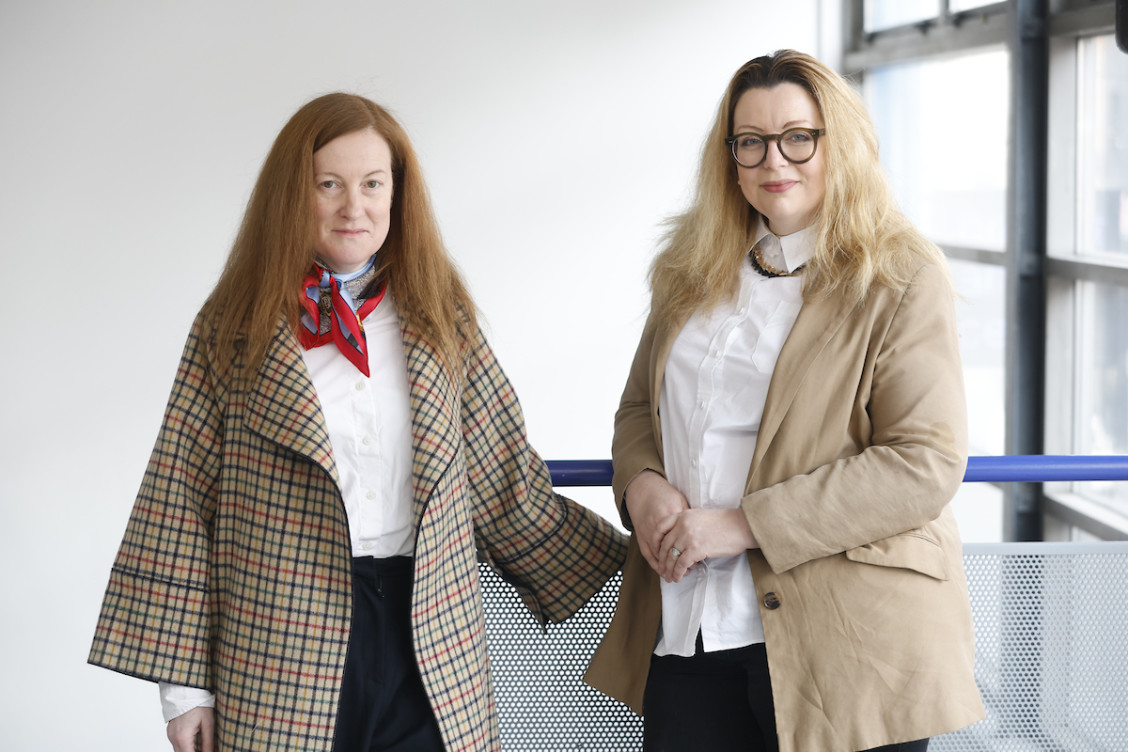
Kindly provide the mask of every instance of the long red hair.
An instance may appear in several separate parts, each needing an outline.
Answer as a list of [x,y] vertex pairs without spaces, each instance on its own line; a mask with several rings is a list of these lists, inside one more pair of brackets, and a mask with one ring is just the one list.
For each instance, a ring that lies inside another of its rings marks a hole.
[[204,307],[216,318],[215,347],[219,363],[233,363],[239,349],[246,349],[248,368],[257,368],[283,319],[293,328],[299,326],[301,281],[313,263],[314,197],[313,154],[338,136],[371,127],[391,148],[394,190],[389,234],[379,253],[380,272],[376,284],[384,280],[407,327],[414,329],[437,348],[453,374],[468,328],[476,327],[475,307],[463,281],[446,250],[416,155],[403,128],[388,111],[366,98],[346,93],[333,93],[316,98],[299,109],[282,128],[264,162],[221,277]]

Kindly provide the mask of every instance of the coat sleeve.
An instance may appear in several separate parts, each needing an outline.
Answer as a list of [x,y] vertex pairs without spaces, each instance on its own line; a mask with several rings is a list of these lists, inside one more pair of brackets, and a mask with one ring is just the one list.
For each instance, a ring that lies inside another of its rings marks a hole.
[[209,636],[208,561],[221,461],[222,422],[202,340],[203,316],[198,316],[186,343],[156,443],[110,575],[88,659],[90,663],[138,677],[209,689]]
[[523,599],[541,623],[562,621],[574,613],[619,570],[626,556],[626,539],[613,525],[594,512],[554,492],[548,468],[527,441],[523,416],[517,397],[481,332],[477,332],[469,353],[462,405],[462,420],[476,537],[480,555],[521,592]]
[[[870,438],[859,451],[835,455],[813,469],[751,493],[742,500],[742,508],[772,570],[780,573],[810,560],[832,555],[921,527],[939,517],[961,483],[967,460],[966,411],[953,296],[943,270],[933,265],[922,266],[905,290],[887,304],[893,308],[886,327],[877,327],[863,345],[873,352],[864,356],[872,368],[867,397],[860,400],[848,417],[854,425],[865,424]],[[812,429],[824,435],[811,437],[810,445],[817,445],[823,437],[844,436],[843,427],[829,424]],[[818,373],[818,361],[813,363],[811,373]]]
[[615,417],[612,447],[613,473],[612,487],[624,526],[633,530],[625,504],[625,490],[630,481],[641,472],[648,469],[666,475],[653,420],[654,400],[657,396],[651,394],[653,351],[656,341],[656,320],[652,315],[645,326],[637,348]]

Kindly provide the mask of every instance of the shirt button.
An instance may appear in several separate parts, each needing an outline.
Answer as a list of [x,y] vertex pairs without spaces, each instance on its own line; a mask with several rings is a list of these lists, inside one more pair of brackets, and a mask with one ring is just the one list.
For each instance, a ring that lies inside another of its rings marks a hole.
[[360,381],[355,384],[355,389],[358,391],[363,391],[366,387],[366,382],[362,381]]
[[361,546],[362,550],[371,550],[373,547],[373,543],[369,541],[364,541]]
[[369,490],[366,495],[366,498],[370,500],[374,499],[377,497],[377,493],[374,491]]
[[362,439],[362,443],[367,446],[369,446],[373,444],[374,440],[371,436],[366,436]]
[[763,605],[770,610],[775,610],[779,608],[781,604],[781,601],[778,595],[774,592],[769,592],[764,596]]

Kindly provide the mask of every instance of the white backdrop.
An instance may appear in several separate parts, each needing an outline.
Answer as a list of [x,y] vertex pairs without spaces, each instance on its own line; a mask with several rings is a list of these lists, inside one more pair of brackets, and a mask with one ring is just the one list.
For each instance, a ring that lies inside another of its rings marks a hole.
[[[0,746],[7,750],[151,750],[165,747],[155,686],[84,664],[103,588],[157,429],[189,322],[217,278],[260,163],[279,128],[298,106],[319,93],[341,89],[369,96],[399,114],[421,156],[447,241],[482,309],[489,336],[523,400],[533,443],[546,458],[608,457],[612,416],[646,309],[645,272],[664,218],[684,206],[702,138],[729,74],[748,58],[786,45],[819,54],[834,29],[819,25],[819,0],[608,0],[451,2],[364,0],[321,2],[221,0],[169,3],[148,0],[6,0],[0,7],[0,248],[9,271],[0,304],[0,421],[0,599],[5,614],[0,627]],[[607,490],[575,494],[607,515],[613,514]]]

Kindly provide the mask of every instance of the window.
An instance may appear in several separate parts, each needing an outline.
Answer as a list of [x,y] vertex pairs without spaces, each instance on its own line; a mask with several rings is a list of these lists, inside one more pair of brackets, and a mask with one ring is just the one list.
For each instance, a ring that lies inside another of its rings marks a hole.
[[1005,249],[1008,110],[1008,59],[1005,50],[997,49],[938,60],[914,61],[883,66],[867,71],[865,82],[866,99],[877,128],[883,161],[901,207],[919,228],[938,244],[972,247],[1001,252]]
[[959,12],[970,11],[994,4],[997,0],[949,0],[949,7],[952,12]]
[[[1002,256],[1006,241],[1007,128],[1008,124],[1008,56],[998,47],[985,51],[878,66],[865,71],[864,93],[878,132],[882,160],[899,204],[914,223],[939,245]],[[1004,454],[1004,415],[1005,277],[1002,266],[957,258],[950,261],[953,283],[960,296],[957,306],[969,415],[969,448],[972,455]],[[999,541],[1003,534],[1003,493],[992,484],[964,484],[952,504],[966,541]]]
[[865,3],[865,13],[864,17],[865,29],[869,31],[884,29],[928,19],[936,16],[938,8],[937,0],[873,0]]
[[[1114,45],[1114,0],[1051,0],[1047,18],[1034,16],[1041,4],[1014,0],[1005,3],[970,0],[842,0],[849,33],[841,68],[859,78],[879,132],[883,161],[905,213],[948,254],[954,282],[962,297],[958,308],[970,417],[970,453],[1128,454],[1128,56]],[[1005,507],[1011,535],[1033,502],[1041,506],[1045,532],[1054,539],[1128,538],[1128,482],[1054,483]],[[1000,487],[967,483],[954,505],[968,540],[990,540],[1004,506]],[[1042,448],[1015,451],[1038,432],[1015,430],[1016,417],[1044,415]],[[1048,81],[1041,75],[1030,31],[1045,30],[1050,52]],[[1008,112],[1015,80],[1022,108],[1016,118]],[[1043,170],[1038,132],[1048,133]],[[1044,348],[1044,365],[1032,380],[1030,363],[1039,363]],[[1045,339],[1041,340],[1040,309],[1045,311]],[[1027,356],[1006,360],[1019,347]],[[1037,272],[1045,269],[1045,296]],[[1045,186],[1046,207],[1041,207],[1041,185]]]
[[1112,34],[1083,39],[1078,42],[1077,90],[1079,94],[1077,127],[1078,201],[1077,253],[1098,259],[1111,256],[1128,263],[1128,56],[1117,48]]
[[[1048,254],[1064,262],[1051,267],[1054,278],[1049,297],[1049,316],[1067,323],[1048,330],[1047,377],[1055,386],[1052,393],[1069,395],[1069,399],[1047,415],[1047,445],[1056,451],[1084,454],[1128,454],[1128,56],[1118,50],[1110,33],[1057,40],[1050,63],[1058,73],[1053,80],[1051,110],[1065,112],[1050,120],[1049,163],[1051,193]],[[1077,508],[1092,503],[1128,520],[1128,483],[1088,482],[1056,485],[1048,491],[1059,503]]]

